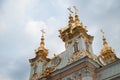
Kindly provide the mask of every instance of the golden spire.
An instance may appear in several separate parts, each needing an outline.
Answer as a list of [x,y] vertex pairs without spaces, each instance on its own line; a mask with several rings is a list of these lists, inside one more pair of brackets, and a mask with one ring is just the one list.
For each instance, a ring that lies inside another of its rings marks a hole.
[[48,55],[48,51],[45,47],[44,39],[44,35],[45,33],[43,29],[41,30],[42,34],[41,39],[40,46],[36,51],[36,53],[37,55],[42,57],[42,59],[47,60],[48,60],[47,55]]
[[[102,49],[98,58],[99,58],[99,60],[103,63],[101,64],[106,65],[113,62],[117,61],[118,59],[114,52],[114,50],[109,46],[108,45],[108,44],[104,35],[104,34],[103,30],[101,30],[103,37],[102,35],[103,39],[103,44],[104,48]],[[102,60],[103,61],[101,61],[101,60]]]
[[102,35],[103,39],[103,43],[105,49],[106,48],[108,47],[108,44],[104,35],[104,33],[102,29],[101,30]]
[[75,10],[75,22],[76,26],[80,26],[87,31],[86,26],[83,25],[80,20],[78,14],[78,10],[75,5],[74,7],[73,5],[73,7]]
[[69,11],[69,25],[71,26],[73,22],[74,24],[73,15],[72,17],[73,10],[72,12],[71,8],[67,8]]
[[44,35],[45,33],[43,29],[41,31],[42,33],[40,45],[40,48],[44,48],[45,43],[44,42]]
[[48,49],[45,48],[44,45],[45,47],[44,39],[44,35],[45,33],[43,29],[41,31],[42,33],[40,45],[35,51],[36,57],[30,60],[30,62],[33,62],[37,60],[37,58],[38,60],[40,56],[41,58],[42,59],[48,61],[49,61],[49,58],[47,58],[48,53]]
[[73,5],[73,7],[75,10],[75,20],[76,24],[80,24],[80,22],[78,14],[78,10],[75,5],[74,7]]

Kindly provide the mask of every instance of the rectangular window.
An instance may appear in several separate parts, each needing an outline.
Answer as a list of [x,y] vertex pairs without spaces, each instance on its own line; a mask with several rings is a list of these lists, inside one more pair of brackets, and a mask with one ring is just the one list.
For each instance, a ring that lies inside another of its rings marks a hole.
[[89,45],[87,41],[86,43],[86,50],[90,51],[89,50]]
[[34,66],[34,73],[37,73],[37,66]]
[[74,47],[74,52],[78,51],[78,43],[76,43],[72,46]]

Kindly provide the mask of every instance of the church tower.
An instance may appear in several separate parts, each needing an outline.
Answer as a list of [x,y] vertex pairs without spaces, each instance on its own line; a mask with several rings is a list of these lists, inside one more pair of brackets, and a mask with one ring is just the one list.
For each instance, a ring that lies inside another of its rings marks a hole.
[[35,58],[31,59],[29,59],[29,61],[31,65],[31,69],[30,80],[37,80],[37,79],[41,74],[45,68],[45,65],[48,61],[49,63],[49,60],[51,59],[47,58],[48,53],[48,49],[45,48],[44,37],[44,33],[46,33],[42,30],[41,29],[42,34],[41,38],[40,47],[37,47],[39,48],[35,50],[35,54],[36,54]]
[[70,62],[74,60],[74,59],[78,59],[78,58],[83,56],[87,56],[95,60],[96,58],[96,57],[93,53],[92,46],[93,38],[95,38],[87,33],[88,31],[81,21],[80,20],[77,12],[79,11],[76,9],[76,7],[74,7],[75,9],[75,13],[74,15],[71,9],[72,8],[68,8],[68,9],[70,12],[68,25],[63,28],[59,30],[60,34],[60,38],[64,41],[62,42],[65,42],[65,46],[66,50],[68,53],[70,57],[68,60],[68,62]]

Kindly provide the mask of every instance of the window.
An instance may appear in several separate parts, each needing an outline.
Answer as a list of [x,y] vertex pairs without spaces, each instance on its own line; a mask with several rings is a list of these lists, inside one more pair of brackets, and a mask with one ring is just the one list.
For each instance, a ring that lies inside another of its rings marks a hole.
[[74,50],[74,52],[77,52],[78,50],[78,43],[76,41],[74,45],[73,44]]
[[55,58],[54,61],[54,65],[57,65],[59,61],[58,58]]
[[54,67],[59,65],[61,61],[61,59],[59,55],[56,56],[55,54],[54,57],[51,61],[51,63]]
[[89,45],[87,41],[86,43],[86,50],[90,51],[89,50]]
[[34,73],[37,73],[37,66],[35,64],[34,69]]

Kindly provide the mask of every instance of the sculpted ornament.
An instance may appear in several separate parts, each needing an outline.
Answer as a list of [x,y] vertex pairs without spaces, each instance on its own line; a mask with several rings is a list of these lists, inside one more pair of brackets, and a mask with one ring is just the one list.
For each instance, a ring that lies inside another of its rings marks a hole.
[[52,63],[53,67],[55,67],[59,65],[61,61],[61,59],[59,55],[55,55],[54,53],[54,57],[51,61],[51,65]]
[[46,68],[43,74],[42,73],[43,77],[50,77],[50,74],[55,71],[55,68],[51,67],[46,67]]
[[70,63],[75,61],[79,59],[83,56],[86,55],[91,58],[92,58],[92,57],[89,52],[85,50],[80,50],[82,51],[77,52],[69,57],[67,60],[67,63]]

